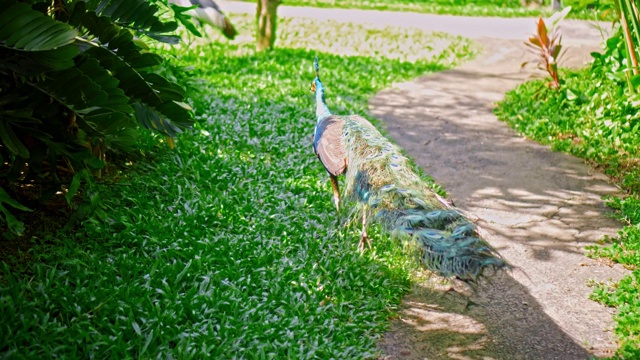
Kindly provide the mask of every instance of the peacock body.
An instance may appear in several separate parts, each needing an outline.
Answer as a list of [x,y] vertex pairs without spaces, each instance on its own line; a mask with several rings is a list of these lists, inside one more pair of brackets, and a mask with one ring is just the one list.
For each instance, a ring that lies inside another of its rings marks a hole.
[[443,276],[469,281],[477,279],[487,267],[497,269],[508,266],[487,243],[478,235],[476,227],[458,210],[434,192],[414,171],[408,160],[398,147],[385,138],[369,121],[359,116],[339,116],[331,114],[324,98],[324,87],[319,78],[317,56],[314,62],[316,73],[312,88],[316,96],[316,109],[317,123],[314,134],[314,151],[329,174],[334,190],[334,201],[339,212],[340,194],[337,181],[337,175],[344,174],[346,179],[345,196],[356,204],[356,213],[362,214],[363,224],[360,246],[362,250],[367,239],[366,228],[369,221],[377,222],[393,236],[419,249],[422,263],[426,268]]

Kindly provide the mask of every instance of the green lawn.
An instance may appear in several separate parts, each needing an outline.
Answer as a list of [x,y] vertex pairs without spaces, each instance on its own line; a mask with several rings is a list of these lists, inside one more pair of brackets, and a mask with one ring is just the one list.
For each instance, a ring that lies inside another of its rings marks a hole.
[[[194,129],[179,137],[176,150],[154,145],[156,138],[147,134],[140,142],[140,159],[111,158],[115,165],[129,168],[116,183],[99,185],[108,219],[88,221],[74,232],[38,235],[30,240],[37,244],[25,255],[29,260],[11,266],[3,263],[0,270],[0,354],[7,359],[60,358],[198,358],[347,359],[376,357],[376,342],[410,283],[409,272],[415,265],[396,244],[375,234],[374,249],[362,257],[356,249],[358,238],[356,229],[337,227],[326,174],[313,155],[311,145],[314,123],[314,105],[309,86],[314,76],[311,63],[316,54],[321,60],[328,101],[334,112],[366,114],[368,97],[392,83],[450,67],[473,56],[477,50],[468,41],[444,35],[390,28],[383,31],[354,26],[283,19],[279,26],[279,49],[255,55],[252,39],[207,44],[199,39],[181,47],[162,50],[177,63],[165,73],[185,85],[198,118]],[[361,40],[373,38],[396,51],[396,59],[383,58]],[[335,31],[340,37],[293,37],[300,32],[318,33],[320,28]],[[234,23],[245,33],[251,33],[252,16],[234,17]],[[355,40],[363,46],[351,46]]]

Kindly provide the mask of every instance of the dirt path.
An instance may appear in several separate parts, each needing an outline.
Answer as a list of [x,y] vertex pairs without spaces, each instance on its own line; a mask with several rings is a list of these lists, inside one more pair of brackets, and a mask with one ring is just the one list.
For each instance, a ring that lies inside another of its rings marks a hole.
[[[386,123],[389,135],[444,187],[459,207],[480,218],[488,239],[517,270],[501,274],[471,297],[476,306],[466,307],[466,301],[458,295],[447,294],[436,284],[418,284],[404,300],[400,315],[379,345],[387,359],[580,359],[609,354],[614,349],[612,311],[588,299],[591,290],[587,285],[590,279],[601,281],[620,278],[624,273],[622,268],[585,258],[583,248],[606,235],[615,235],[622,225],[608,217],[608,210],[601,201],[601,195],[614,193],[618,190],[607,183],[606,177],[595,172],[577,158],[559,153],[520,137],[492,114],[493,103],[532,74],[520,71],[520,64],[529,58],[521,42],[534,30],[534,19],[472,18],[375,11],[306,8],[280,6],[279,15],[383,25],[408,26],[466,36],[483,44],[484,52],[477,59],[456,69],[424,77],[381,92],[369,102],[371,113]],[[598,48],[600,33],[585,22],[566,20],[563,24],[564,44],[570,48],[564,66],[579,66]],[[232,12],[255,12],[255,4],[230,2],[224,8]]]

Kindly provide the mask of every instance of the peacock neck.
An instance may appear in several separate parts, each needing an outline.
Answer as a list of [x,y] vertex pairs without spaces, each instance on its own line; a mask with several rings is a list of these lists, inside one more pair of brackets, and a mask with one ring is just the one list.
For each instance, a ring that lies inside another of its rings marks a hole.
[[316,79],[316,111],[317,121],[319,122],[326,117],[332,115],[327,105],[325,100],[324,89],[323,85],[319,79]]

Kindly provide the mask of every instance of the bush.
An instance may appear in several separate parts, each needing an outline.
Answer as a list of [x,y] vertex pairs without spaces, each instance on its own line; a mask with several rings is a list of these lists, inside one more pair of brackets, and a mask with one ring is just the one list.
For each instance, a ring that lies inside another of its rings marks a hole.
[[[193,123],[192,109],[184,102],[184,92],[181,87],[157,74],[163,63],[163,57],[150,52],[142,39],[147,38],[175,44],[180,38],[170,34],[178,27],[175,21],[162,22],[158,16],[159,7],[144,0],[79,1],[25,2],[2,0],[0,4],[0,134],[0,216],[12,234],[22,234],[24,226],[9,209],[30,210],[15,200],[26,186],[38,190],[40,199],[45,200],[62,191],[69,206],[83,183],[88,183],[105,165],[107,150],[130,151],[141,125],[167,136],[171,145],[174,136]],[[85,192],[85,202],[77,207],[83,215],[94,211],[99,204],[96,195]]]

